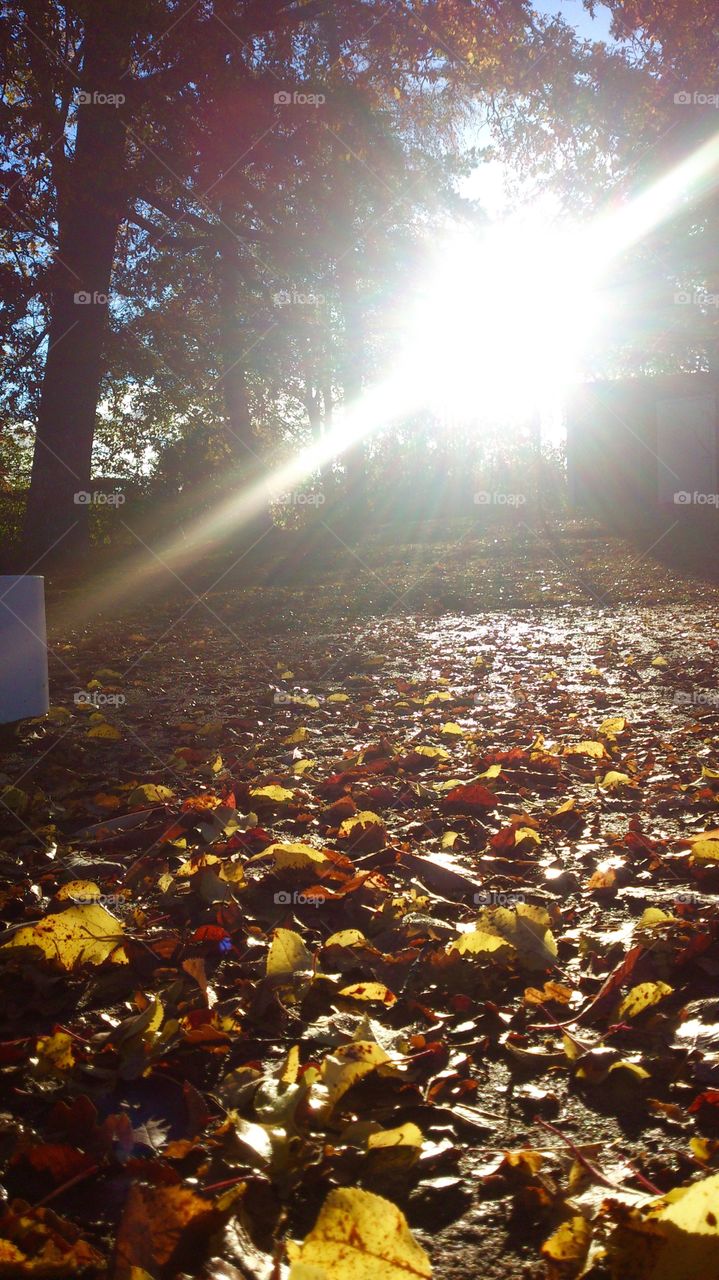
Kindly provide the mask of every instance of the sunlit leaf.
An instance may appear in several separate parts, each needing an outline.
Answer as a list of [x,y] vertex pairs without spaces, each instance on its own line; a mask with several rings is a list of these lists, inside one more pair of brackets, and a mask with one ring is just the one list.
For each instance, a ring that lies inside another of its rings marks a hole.
[[84,964],[98,965],[110,958],[116,963],[128,963],[120,944],[124,941],[122,924],[100,905],[92,904],[71,907],[62,912],[48,916],[19,930],[4,944],[5,948],[28,946],[38,947],[48,959],[61,968],[69,970]]
[[57,900],[61,901],[74,899],[93,900],[99,899],[102,895],[99,887],[95,882],[87,880],[73,880],[62,885],[56,895]]
[[630,777],[624,772],[609,770],[599,784],[603,789],[615,789],[626,785],[630,786],[633,785]]
[[408,1122],[397,1127],[369,1135],[367,1145],[369,1149],[373,1149],[397,1146],[408,1146],[421,1148],[423,1141],[423,1134],[416,1124]]
[[717,1260],[719,1252],[719,1173],[685,1187],[678,1188],[643,1208],[623,1213],[623,1220],[609,1240],[608,1251],[613,1280],[622,1280],[629,1275],[634,1280],[713,1280],[718,1275]]
[[338,994],[343,997],[365,1002],[371,1002],[380,1003],[388,1007],[395,1003],[397,999],[396,995],[387,988],[384,984],[376,982],[366,982],[364,983],[356,983],[340,990]]
[[585,1261],[591,1240],[592,1230],[588,1221],[580,1215],[575,1215],[561,1224],[544,1243],[541,1247],[541,1253],[550,1265],[550,1277],[570,1277],[576,1275]]
[[691,848],[691,854],[692,860],[699,861],[707,861],[714,862],[719,861],[719,840],[713,839],[700,839],[693,842]]
[[599,733],[605,736],[613,736],[623,732],[626,726],[626,722],[624,717],[609,717],[602,722],[599,728]]
[[329,1192],[315,1225],[301,1245],[289,1243],[287,1249],[291,1266],[288,1280],[413,1280],[430,1280],[432,1269],[428,1256],[411,1234],[404,1215],[397,1206],[373,1193],[353,1188],[340,1188]]
[[605,745],[598,741],[585,740],[577,743],[568,745],[564,747],[563,752],[565,756],[574,754],[583,755],[598,759],[605,758],[608,756]]
[[390,1055],[378,1044],[373,1041],[354,1041],[348,1044],[341,1045],[323,1060],[321,1071],[321,1080],[327,1091],[327,1105],[331,1111],[346,1092],[368,1074],[382,1065],[391,1063]]
[[313,957],[306,947],[300,935],[294,931],[282,928],[278,928],[274,931],[266,962],[266,972],[268,976],[278,977],[289,976],[297,972],[311,970],[313,966]]
[[309,867],[320,867],[329,860],[320,849],[313,849],[312,845],[304,845],[300,842],[297,844],[279,845],[269,845],[259,854],[254,854],[248,859],[248,863],[256,863],[270,858],[279,870],[303,870]]
[[278,785],[269,785],[267,786],[252,788],[249,793],[254,800],[277,804],[285,804],[292,800],[294,796],[294,792]]
[[655,982],[644,982],[632,988],[622,1000],[618,1008],[617,1014],[619,1018],[636,1017],[647,1009],[655,1006],[673,992],[673,988],[661,981]]
[[133,789],[128,797],[128,806],[133,807],[144,807],[164,804],[173,798],[174,794],[170,788],[157,784],[147,783],[139,785]]
[[94,739],[109,740],[120,740],[122,736],[120,731],[114,726],[104,721],[101,723],[96,723],[88,731],[87,736]]

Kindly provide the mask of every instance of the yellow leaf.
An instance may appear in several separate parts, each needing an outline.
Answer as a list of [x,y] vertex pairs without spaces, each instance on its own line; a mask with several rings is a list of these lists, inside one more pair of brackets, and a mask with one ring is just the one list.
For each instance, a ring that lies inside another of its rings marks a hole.
[[421,1148],[423,1140],[422,1131],[414,1124],[409,1122],[400,1126],[369,1135],[367,1145],[369,1149],[397,1146],[409,1146]]
[[617,1016],[621,1018],[628,1017],[636,1017],[645,1010],[654,1006],[673,992],[673,988],[661,981],[641,983],[631,989],[620,1003]]
[[381,817],[372,811],[362,811],[344,820],[339,827],[339,838],[348,840],[351,848],[358,850],[371,851],[384,847],[386,840],[386,833],[384,823]]
[[639,919],[637,928],[642,929],[652,929],[670,923],[675,923],[677,918],[657,908],[646,908]]
[[461,955],[491,955],[502,951],[504,958],[511,953],[511,947],[505,938],[496,933],[492,933],[482,929],[478,929],[463,932],[460,937],[449,944],[447,948],[448,953],[456,952]]
[[288,976],[298,972],[311,970],[313,966],[313,957],[306,947],[300,935],[294,931],[282,928],[278,928],[274,931],[267,958],[266,969],[267,976]]
[[314,1227],[301,1245],[289,1242],[287,1248],[291,1264],[288,1280],[417,1280],[430,1280],[432,1273],[431,1263],[425,1251],[413,1238],[404,1215],[396,1205],[373,1193],[353,1188],[338,1188],[328,1194]]
[[667,660],[661,656],[657,656],[652,660],[651,665],[655,667],[666,667],[668,664]]
[[151,806],[163,804],[173,798],[174,793],[169,787],[150,783],[137,785],[130,793],[127,804],[133,807]]
[[603,788],[608,789],[628,785],[632,785],[632,780],[626,773],[609,770],[599,784]]
[[81,964],[99,965],[111,957],[115,963],[128,963],[127,958],[119,948],[123,938],[122,924],[99,904],[70,907],[62,912],[48,916],[33,924],[19,929],[4,946],[9,947],[35,946],[41,949],[48,959],[61,968],[70,970]]
[[52,723],[65,724],[71,722],[73,718],[72,714],[69,709],[61,706],[54,706],[49,709],[47,713],[43,716],[35,717],[30,722],[34,724],[41,724],[47,721]]
[[617,1071],[625,1072],[632,1076],[638,1081],[650,1078],[650,1073],[640,1065],[626,1060],[621,1060],[614,1063],[609,1067],[608,1076]]
[[719,861],[719,840],[713,839],[700,839],[692,843],[691,854],[692,860],[705,861]]
[[541,844],[541,836],[534,828],[528,827],[520,827],[515,829],[515,847],[519,847],[523,844],[529,843],[537,845]]
[[444,849],[451,849],[460,837],[460,833],[453,831],[449,831],[442,834],[441,847]]
[[309,735],[309,730],[305,727],[301,726],[293,730],[295,731],[282,740],[283,745],[296,745],[303,744],[307,739]]
[[328,1054],[323,1061],[321,1069],[321,1079],[327,1091],[327,1106],[331,1111],[346,1092],[365,1076],[380,1066],[391,1063],[390,1055],[374,1041],[353,1041],[336,1048],[332,1054]]
[[552,1270],[552,1275],[576,1275],[580,1267],[584,1262],[591,1242],[592,1230],[588,1220],[577,1214],[561,1224],[541,1247],[541,1253],[551,1263],[558,1263],[561,1270]]
[[301,870],[324,864],[328,861],[326,855],[308,844],[299,843],[273,843],[259,853],[251,856],[248,860],[249,864],[270,857],[278,870]]
[[68,899],[97,899],[102,896],[100,888],[96,883],[86,880],[73,880],[62,885],[55,896],[57,900],[62,901]]
[[120,740],[122,736],[119,730],[114,726],[104,721],[103,723],[94,725],[88,732],[87,736],[91,738],[109,740]]
[[440,726],[440,732],[442,735],[450,737],[455,736],[464,736],[464,731],[458,723],[454,722],[446,722]]
[[421,745],[413,748],[414,754],[425,758],[444,761],[450,759],[450,756],[446,749],[439,747],[434,747],[425,745]]
[[603,743],[589,740],[565,746],[563,750],[564,755],[571,755],[575,754],[586,755],[592,758],[600,759],[607,757],[608,754]]
[[239,861],[223,860],[221,867],[218,873],[220,879],[235,886],[237,889],[247,887],[247,882],[243,867]]
[[377,982],[360,982],[344,988],[339,991],[339,995],[343,997],[361,1001],[382,1003],[386,1008],[396,1003],[397,997],[384,984]]
[[495,929],[505,937],[516,950],[522,962],[530,968],[545,969],[553,963],[558,953],[557,944],[549,928],[550,920],[548,914],[543,908],[524,903],[518,903],[514,909],[500,907],[485,913],[485,918],[490,918]]
[[51,1035],[38,1037],[35,1050],[38,1060],[37,1071],[42,1075],[71,1070],[75,1063],[73,1048],[73,1039],[67,1032],[57,1031]]
[[348,702],[350,697],[345,693],[337,692],[329,695],[326,701],[329,703],[341,703]]
[[295,762],[292,767],[292,774],[298,776],[302,776],[315,768],[317,763],[316,759],[308,758],[304,758]]
[[279,1077],[280,1083],[287,1084],[295,1084],[299,1073],[300,1063],[300,1049],[299,1045],[295,1045],[290,1048],[284,1063]]
[[333,945],[347,947],[368,945],[366,937],[358,929],[345,929],[330,936],[323,945],[325,948]]
[[486,770],[477,776],[480,778],[494,779],[500,776],[502,767],[501,764],[491,764]]
[[255,800],[265,801],[270,803],[283,804],[287,803],[293,799],[294,792],[278,785],[270,785],[251,789],[250,794]]
[[574,798],[569,798],[557,808],[549,812],[548,817],[551,819],[555,819],[568,813],[575,811],[576,807],[576,802]]
[[430,705],[436,702],[444,702],[452,700],[452,694],[446,691],[433,691],[428,694],[424,700],[424,705]]
[[630,1276],[634,1280],[714,1280],[718,1274],[717,1261],[719,1254],[719,1173],[688,1186],[677,1188],[642,1209],[633,1209],[628,1219],[625,1210],[622,1222],[608,1241],[608,1252],[613,1280],[621,1280]]
[[609,717],[603,721],[599,728],[599,733],[605,736],[613,736],[623,731],[626,725],[625,717]]

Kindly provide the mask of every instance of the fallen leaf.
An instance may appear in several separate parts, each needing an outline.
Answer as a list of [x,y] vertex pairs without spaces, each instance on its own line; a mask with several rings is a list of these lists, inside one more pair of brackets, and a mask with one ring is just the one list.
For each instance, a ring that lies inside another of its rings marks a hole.
[[316,1223],[302,1244],[288,1243],[287,1250],[291,1266],[288,1280],[408,1280],[412,1277],[429,1280],[433,1272],[428,1256],[411,1234],[406,1220],[400,1209],[389,1201],[370,1192],[352,1188],[340,1188],[330,1192],[323,1205]]

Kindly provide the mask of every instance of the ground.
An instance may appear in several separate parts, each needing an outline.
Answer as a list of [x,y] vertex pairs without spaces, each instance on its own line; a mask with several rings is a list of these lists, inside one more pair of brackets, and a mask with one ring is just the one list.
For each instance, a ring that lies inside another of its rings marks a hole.
[[[329,537],[321,557],[212,564],[159,584],[149,599],[114,609],[108,584],[50,590],[52,713],[21,729],[2,757],[2,986],[3,1182],[12,1205],[0,1226],[0,1275],[255,1278],[278,1276],[286,1239],[303,1240],[333,1186],[367,1188],[400,1206],[440,1280],[577,1275],[593,1233],[591,1275],[651,1277],[645,1257],[626,1264],[622,1222],[630,1213],[643,1240],[642,1206],[672,1188],[711,1178],[719,1164],[719,1002],[715,996],[719,959],[719,841],[718,590],[703,577],[678,574],[643,545],[577,521],[516,527],[498,520],[403,544],[371,537],[351,551]],[[675,1279],[719,1277],[719,1245],[698,1267],[691,1240]],[[545,1242],[566,1221],[565,1258],[548,1257]]]

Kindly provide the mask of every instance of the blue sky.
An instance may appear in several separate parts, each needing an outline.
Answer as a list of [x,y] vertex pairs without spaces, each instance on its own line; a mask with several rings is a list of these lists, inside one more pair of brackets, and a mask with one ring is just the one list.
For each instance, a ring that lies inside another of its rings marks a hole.
[[581,0],[535,0],[535,10],[550,15],[560,14],[567,22],[576,27],[580,34],[589,38],[600,39],[605,39],[609,36],[610,18],[609,10],[603,5],[598,5],[594,19],[590,17]]

